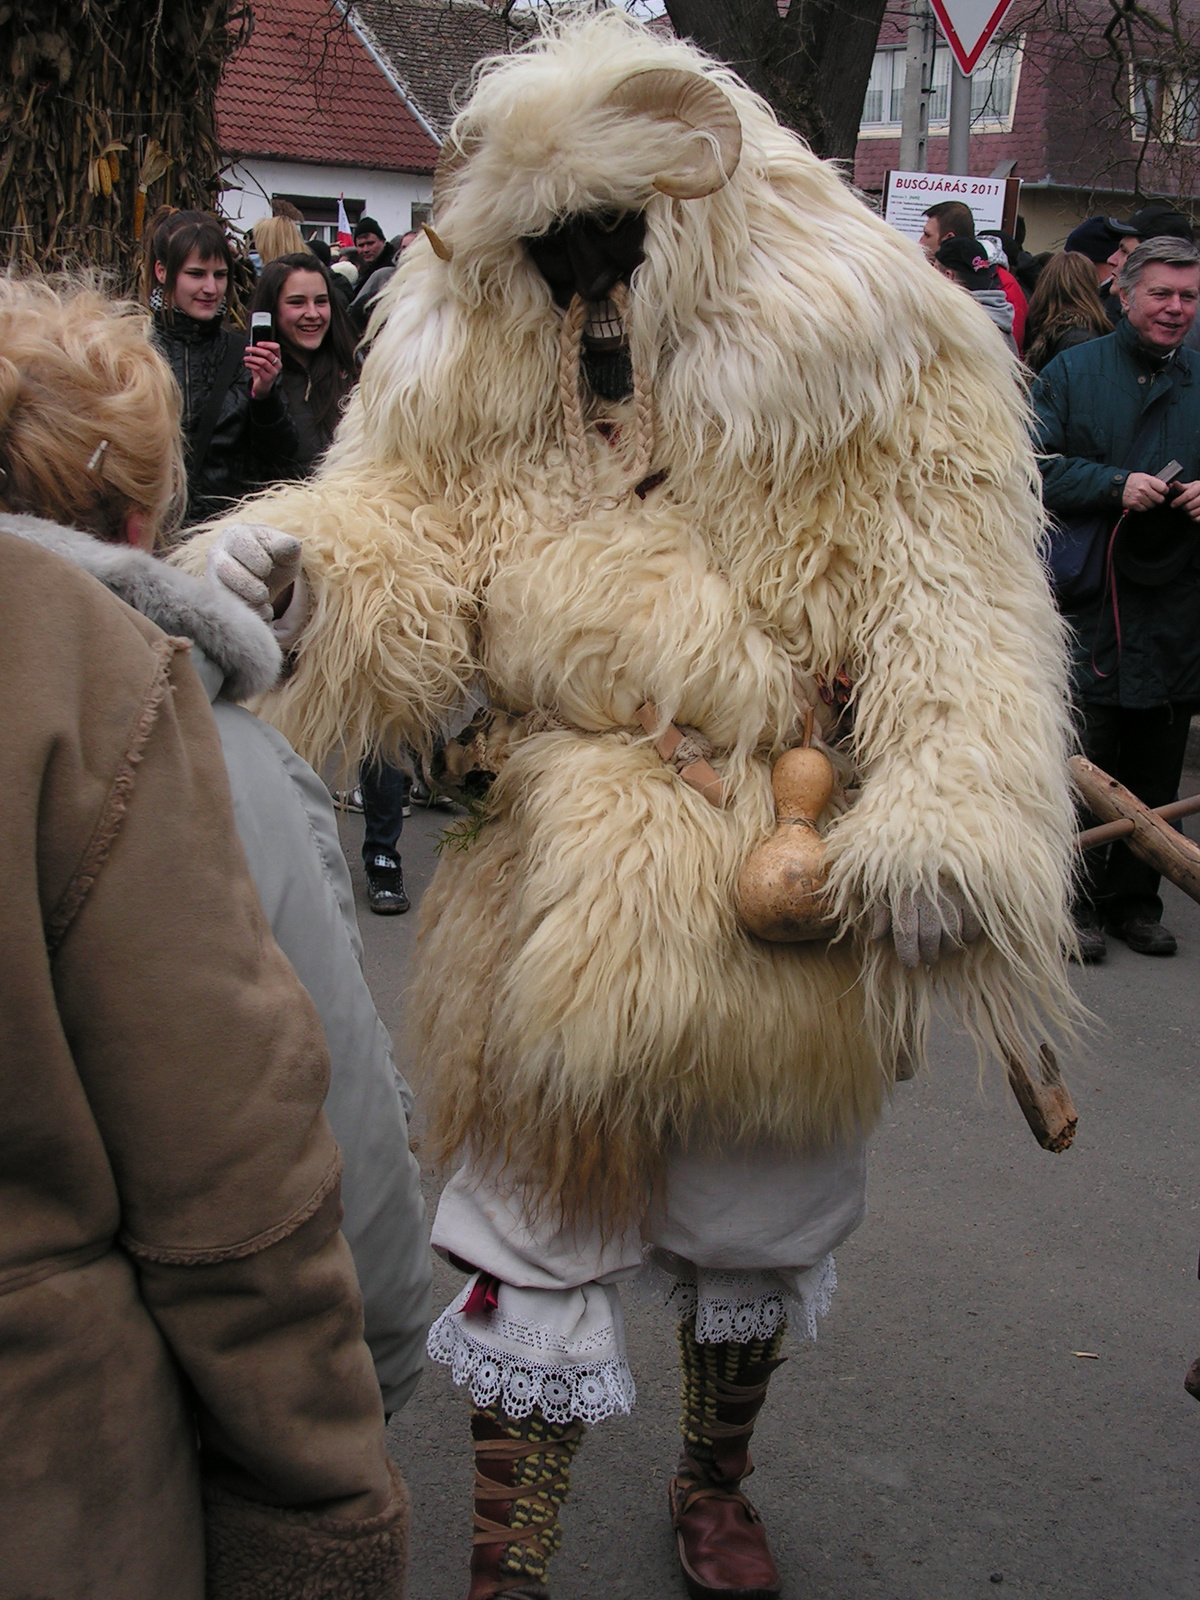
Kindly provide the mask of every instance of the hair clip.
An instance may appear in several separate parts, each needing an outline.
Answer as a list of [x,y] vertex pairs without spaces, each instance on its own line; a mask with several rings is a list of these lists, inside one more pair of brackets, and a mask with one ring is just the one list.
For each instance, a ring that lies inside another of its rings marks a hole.
[[102,440],[93,453],[87,464],[87,470],[90,472],[95,472],[100,464],[109,444],[109,440]]

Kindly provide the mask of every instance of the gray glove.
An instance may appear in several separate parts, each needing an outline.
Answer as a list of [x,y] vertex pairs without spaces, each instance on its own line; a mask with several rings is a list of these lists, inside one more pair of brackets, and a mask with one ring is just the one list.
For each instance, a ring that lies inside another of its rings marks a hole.
[[931,965],[943,955],[950,954],[979,938],[983,928],[958,889],[940,890],[935,900],[925,889],[902,892],[892,907],[882,906],[876,910],[870,938],[877,940],[892,935],[898,960],[907,968],[914,969],[922,964]]
[[[210,581],[231,592],[270,625],[281,647],[287,649],[304,629],[311,609],[309,591],[302,572],[302,542],[291,535],[262,524],[231,524],[223,530],[209,551],[205,570]],[[274,601],[290,587],[294,590],[286,609],[277,619],[274,615]]]

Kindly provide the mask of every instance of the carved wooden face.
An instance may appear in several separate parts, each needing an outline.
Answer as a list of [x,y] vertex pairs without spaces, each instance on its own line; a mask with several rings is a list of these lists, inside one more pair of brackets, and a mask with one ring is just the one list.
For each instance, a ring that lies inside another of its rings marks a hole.
[[564,217],[544,233],[520,241],[552,291],[556,304],[566,310],[575,294],[590,302],[605,301],[618,281],[628,285],[634,269],[642,262],[646,223],[643,212],[602,212]]

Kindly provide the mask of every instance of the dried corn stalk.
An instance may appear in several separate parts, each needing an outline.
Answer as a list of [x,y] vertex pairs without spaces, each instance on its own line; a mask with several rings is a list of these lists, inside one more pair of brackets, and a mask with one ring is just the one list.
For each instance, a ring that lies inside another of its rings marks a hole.
[[0,265],[37,266],[50,270],[88,264],[115,275],[123,288],[134,288],[143,218],[163,201],[182,207],[212,208],[219,192],[222,161],[215,130],[215,95],[225,62],[250,32],[252,7],[244,0],[79,0],[12,0],[0,6]]

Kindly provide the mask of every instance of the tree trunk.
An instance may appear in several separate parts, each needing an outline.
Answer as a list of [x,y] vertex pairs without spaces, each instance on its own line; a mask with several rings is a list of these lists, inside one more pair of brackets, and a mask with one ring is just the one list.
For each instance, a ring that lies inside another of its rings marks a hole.
[[249,31],[250,10],[241,0],[68,0],[19,0],[0,9],[0,58],[8,68],[0,90],[0,264],[58,270],[88,265],[115,274],[122,288],[131,289],[138,260],[141,217],[165,200],[181,208],[211,209],[219,192],[221,160],[214,123],[215,92],[225,61]]
[[792,0],[782,16],[775,0],[666,0],[666,7],[675,31],[734,68],[745,81],[771,104],[782,122],[806,138],[817,155],[853,161],[864,97],[887,0]]

